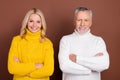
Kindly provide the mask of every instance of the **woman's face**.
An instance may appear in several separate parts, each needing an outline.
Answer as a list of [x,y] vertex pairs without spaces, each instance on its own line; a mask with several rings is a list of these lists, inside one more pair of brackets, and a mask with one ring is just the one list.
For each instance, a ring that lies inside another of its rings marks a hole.
[[27,24],[28,24],[28,29],[29,31],[34,33],[40,30],[41,28],[42,23],[41,25],[41,19],[39,15],[35,14],[31,14],[30,16]]

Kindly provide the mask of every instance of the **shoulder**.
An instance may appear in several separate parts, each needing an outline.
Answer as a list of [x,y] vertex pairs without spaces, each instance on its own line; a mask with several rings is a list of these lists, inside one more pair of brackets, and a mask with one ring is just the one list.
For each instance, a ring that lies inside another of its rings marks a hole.
[[105,43],[104,39],[100,36],[94,35],[92,35],[93,40],[97,42],[97,43],[101,43],[105,44]]
[[43,43],[47,45],[53,45],[52,41],[48,38],[45,38],[45,41]]
[[18,35],[16,36],[14,36],[12,41],[20,41],[22,38]]
[[11,45],[18,45],[22,38],[19,36],[14,36],[12,40]]
[[61,39],[62,40],[69,40],[73,38],[74,37],[74,33],[68,35],[64,35]]

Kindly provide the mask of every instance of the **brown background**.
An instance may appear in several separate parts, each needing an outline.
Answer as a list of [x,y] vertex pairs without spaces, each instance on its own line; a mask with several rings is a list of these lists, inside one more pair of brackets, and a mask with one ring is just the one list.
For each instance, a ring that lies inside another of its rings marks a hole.
[[61,72],[59,68],[58,60],[57,55],[58,57],[58,53],[59,41],[62,36],[73,32],[74,27],[73,22],[73,13],[75,8],[79,6],[84,6],[88,7],[92,9],[94,13],[93,19],[92,32],[94,34],[99,35],[104,38],[104,39],[106,43],[107,47],[110,57],[110,66],[109,70],[102,72],[102,80],[120,80],[120,73],[119,75],[120,67],[119,61],[120,57],[120,35],[119,37],[120,29],[120,0],[0,0],[0,80],[12,80],[12,75],[9,74],[7,70],[7,61],[8,53],[10,46],[13,35],[14,36],[19,34],[19,32],[23,18],[28,10],[35,7],[36,8],[38,8],[42,10],[45,16],[48,28],[47,31],[47,35],[52,41],[54,45],[55,53],[55,70],[53,75],[51,78],[51,80],[61,80]]

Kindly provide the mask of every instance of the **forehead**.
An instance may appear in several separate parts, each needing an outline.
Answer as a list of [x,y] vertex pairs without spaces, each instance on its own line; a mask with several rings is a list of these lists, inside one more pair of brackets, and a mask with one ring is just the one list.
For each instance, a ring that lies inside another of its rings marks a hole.
[[36,19],[40,19],[40,16],[37,14],[31,14],[29,18],[32,19],[30,18]]
[[76,18],[82,17],[86,18],[90,18],[91,16],[89,11],[79,11],[76,16],[78,17]]

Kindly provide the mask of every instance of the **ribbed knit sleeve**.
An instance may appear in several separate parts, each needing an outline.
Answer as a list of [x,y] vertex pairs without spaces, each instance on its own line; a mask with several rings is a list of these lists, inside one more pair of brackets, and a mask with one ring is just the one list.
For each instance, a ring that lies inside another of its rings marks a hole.
[[108,69],[109,65],[109,57],[108,53],[106,49],[106,46],[102,38],[99,38],[96,45],[96,49],[94,49],[96,53],[95,54],[99,53],[103,53],[103,55],[101,56],[95,56],[89,57],[77,56],[77,63],[90,69],[94,71],[96,71],[100,72],[106,69]]
[[44,50],[45,58],[44,56],[45,59],[44,60],[43,67],[39,69],[37,69],[37,70],[32,72],[31,74],[30,72],[30,77],[35,78],[43,78],[48,77],[52,75],[54,70],[54,53],[53,46],[52,42],[48,40],[46,44],[45,45]]
[[70,49],[70,45],[68,43],[70,42],[66,40],[70,40],[66,37],[63,37],[60,41],[59,52],[58,56],[60,67],[61,70],[65,73],[78,74],[90,74],[91,72],[91,70],[90,69],[78,64],[74,63],[73,62],[69,60]]
[[20,58],[19,52],[20,54],[19,50],[18,43],[20,39],[20,37],[18,36],[13,38],[9,53],[8,60],[8,71],[12,74],[25,75],[35,70],[34,63],[27,63],[15,62],[14,59],[15,57],[19,58],[20,61],[20,59],[19,56]]

